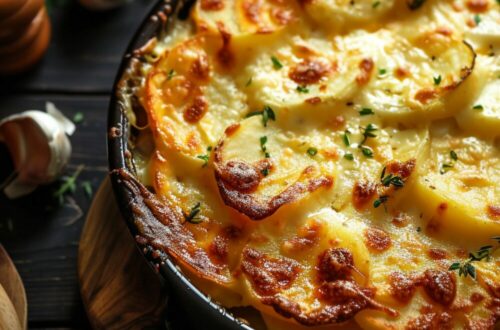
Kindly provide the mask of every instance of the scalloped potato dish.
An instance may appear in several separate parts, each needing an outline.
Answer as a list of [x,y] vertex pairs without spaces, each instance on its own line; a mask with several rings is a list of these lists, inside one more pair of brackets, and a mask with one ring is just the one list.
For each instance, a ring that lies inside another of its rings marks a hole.
[[199,0],[193,5],[188,20],[171,22],[164,36],[151,40],[132,69],[137,84],[122,101],[136,136],[131,142],[135,173],[121,172],[124,185],[135,194],[133,206],[139,244],[151,247],[155,255],[169,255],[198,288],[225,307],[252,307],[261,317],[260,327],[271,329],[498,329],[500,316],[500,1],[492,0]]

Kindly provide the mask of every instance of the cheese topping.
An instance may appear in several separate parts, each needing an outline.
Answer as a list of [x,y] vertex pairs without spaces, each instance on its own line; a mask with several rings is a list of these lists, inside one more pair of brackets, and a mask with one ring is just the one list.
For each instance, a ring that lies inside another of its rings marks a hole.
[[[260,311],[269,329],[344,325],[351,329],[493,329],[500,318],[500,2],[493,0],[384,0],[380,1],[314,0],[200,0],[193,6],[190,22],[175,22],[166,39],[157,41],[142,67],[140,85],[135,94],[137,108],[144,108],[148,120],[136,142],[135,161],[142,184],[123,171],[122,176],[133,193],[140,242],[172,256],[199,287],[227,307],[250,306]],[[129,119],[137,125],[137,113]],[[145,149],[147,139],[155,142]],[[151,186],[153,194],[142,185]]]

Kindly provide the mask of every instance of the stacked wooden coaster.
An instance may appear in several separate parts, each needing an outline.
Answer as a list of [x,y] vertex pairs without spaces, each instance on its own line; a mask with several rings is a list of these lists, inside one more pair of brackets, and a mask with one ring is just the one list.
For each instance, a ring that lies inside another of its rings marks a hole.
[[159,279],[140,252],[136,246],[135,242],[120,214],[112,193],[110,181],[106,179],[97,193],[89,210],[85,225],[81,237],[79,248],[78,270],[81,294],[90,322],[94,329],[124,329],[155,328],[160,326],[163,321],[167,298]]
[[38,62],[47,49],[49,43],[51,31],[50,23],[44,3],[44,0],[0,0],[0,74],[11,74],[20,72],[28,69]]
[[20,277],[14,265],[0,243],[0,329],[19,330],[27,328],[27,307],[25,291]]

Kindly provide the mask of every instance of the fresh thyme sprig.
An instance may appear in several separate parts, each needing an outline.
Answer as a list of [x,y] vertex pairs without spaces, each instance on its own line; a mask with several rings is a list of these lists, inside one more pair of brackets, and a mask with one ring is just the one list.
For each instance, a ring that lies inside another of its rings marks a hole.
[[261,149],[265,156],[265,158],[270,158],[270,154],[267,150],[267,148],[266,144],[268,139],[267,140],[267,136],[264,136],[260,137],[260,143]]
[[[481,261],[485,259],[489,260],[493,251],[493,245],[488,245],[480,248],[477,252],[473,253],[469,253],[469,258],[462,262],[455,262],[450,265],[449,270],[458,270],[459,277],[460,276],[466,277],[470,275],[475,280],[477,275],[475,265],[474,267],[473,262]],[[491,238],[497,241],[500,245],[500,236],[496,236]]]
[[402,178],[398,176],[391,173],[390,172],[387,176],[385,175],[386,171],[386,167],[384,167],[382,171],[381,178],[381,182],[383,186],[388,187],[392,185],[397,188],[400,188],[404,186],[404,182]]
[[452,149],[449,153],[450,159],[452,159],[448,162],[444,163],[441,164],[440,174],[444,174],[453,167],[456,162],[458,161],[458,157],[457,153],[453,150]]
[[198,224],[202,222],[203,220],[197,215],[200,213],[201,209],[200,210],[201,204],[200,202],[197,202],[191,209],[188,215],[185,213],[183,214],[186,221],[193,224]]
[[275,121],[276,119],[275,113],[271,107],[266,105],[262,111],[258,111],[250,112],[250,113],[246,115],[246,118],[252,117],[253,116],[262,115],[262,120],[264,127],[267,127],[267,124],[269,120],[271,120]]
[[363,140],[359,143],[358,147],[361,151],[365,157],[370,158],[374,157],[373,156],[373,150],[369,147],[364,145],[368,138],[374,138],[378,136],[375,133],[378,129],[375,125],[370,123],[365,127],[361,127],[363,138]]
[[83,170],[84,169],[84,165],[83,164],[78,166],[74,173],[69,177],[65,176],[66,177],[62,177],[62,183],[56,191],[54,192],[53,197],[58,199],[59,203],[61,206],[64,202],[64,196],[69,193],[74,193],[76,190],[76,181],[78,177]]
[[202,167],[206,167],[208,164],[209,159],[210,157],[210,153],[212,149],[211,145],[210,147],[209,145],[206,150],[207,150],[207,153],[202,155],[197,155],[196,157],[199,159],[203,160],[204,162],[202,166]]

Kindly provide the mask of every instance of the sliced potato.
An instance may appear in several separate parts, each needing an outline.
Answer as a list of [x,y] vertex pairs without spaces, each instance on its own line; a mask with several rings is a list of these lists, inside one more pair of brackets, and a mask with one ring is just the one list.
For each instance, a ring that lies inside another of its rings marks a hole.
[[[239,91],[229,77],[217,72],[214,66],[212,54],[216,51],[219,40],[200,37],[188,40],[167,51],[163,57],[157,61],[148,76],[146,83],[147,102],[146,107],[157,147],[168,152],[178,152],[195,160],[197,155],[206,154],[206,148],[215,144],[227,126],[238,121],[248,112],[244,94]],[[201,164],[203,160],[196,160]]]
[[462,110],[457,114],[457,121],[460,127],[466,131],[485,137],[500,137],[500,57],[493,58],[480,56],[477,60],[476,70],[473,73],[466,87],[468,91],[474,93],[474,97],[472,98],[472,102],[463,103],[459,106]]
[[330,172],[332,165],[330,161],[319,165],[308,152],[308,147],[300,136],[294,136],[293,132],[284,133],[275,128],[269,129],[264,126],[261,117],[253,116],[243,121],[235,127],[228,130],[214,152],[214,164],[219,191],[225,203],[233,208],[255,220],[259,220],[269,216],[285,205],[301,199],[319,189],[329,189],[333,184],[333,179]]
[[422,209],[424,217],[428,221],[427,229],[430,234],[448,238],[460,244],[474,248],[479,244],[488,245],[491,237],[500,232],[500,188],[498,184],[500,180],[500,149],[491,142],[481,140],[475,137],[447,135],[441,136],[434,136],[432,140],[429,157],[419,170],[420,175],[414,191],[415,200]]
[[381,1],[375,2],[371,0],[359,0],[353,2],[349,0],[304,0],[304,6],[306,11],[313,20],[317,23],[325,26],[330,30],[337,30],[344,31],[350,28],[359,27],[369,23],[375,22],[383,17],[393,9],[398,0]]
[[232,1],[217,1],[217,5],[208,6],[207,4],[215,1],[197,1],[193,10],[192,15],[199,34],[212,34],[222,35],[232,45],[231,49],[239,55],[246,55],[242,52],[244,47],[254,47],[257,42],[260,46],[271,43],[287,29],[291,27],[297,27],[297,24],[300,20],[300,9],[294,1],[253,0],[236,0]]
[[[285,309],[275,309],[281,315],[306,325],[316,325],[343,322],[342,316],[335,318],[335,304],[326,301],[318,297],[318,289],[322,283],[319,279],[318,269],[322,254],[331,249],[347,251],[351,256],[353,261],[353,266],[349,271],[353,277],[353,281],[362,288],[369,282],[370,264],[368,251],[361,240],[357,239],[364,229],[364,225],[354,219],[350,219],[328,208],[307,215],[299,214],[292,215],[285,221],[281,221],[281,226],[275,222],[269,223],[262,222],[257,231],[255,237],[263,237],[274,236],[278,231],[283,238],[280,242],[269,240],[257,240],[246,247],[260,252],[264,258],[282,258],[286,256],[289,263],[294,264],[298,271],[290,284],[271,295],[284,301],[288,301],[297,306],[290,314],[286,315]],[[264,295],[259,288],[261,282],[243,267],[245,276],[244,287],[252,304],[271,316],[276,315],[272,307],[277,306],[271,297]],[[373,302],[375,306],[367,308],[380,308],[377,303]],[[244,256],[242,262],[246,262]],[[323,315],[321,318],[318,313]],[[332,316],[331,320],[327,319]]]
[[[386,37],[376,39],[379,46],[374,52],[374,61],[377,68],[377,76],[373,78],[357,99],[359,103],[371,107],[386,120],[392,122],[409,124],[419,121],[428,121],[450,116],[457,112],[458,108],[447,103],[456,102],[464,102],[464,95],[459,85],[467,78],[474,68],[475,54],[470,46],[450,35],[443,34],[438,30],[425,32],[411,39],[405,39],[386,32],[381,33]],[[453,97],[461,99],[453,101]]]
[[251,84],[245,88],[249,98],[249,102],[254,106],[259,107],[264,104],[277,108],[306,111],[318,111],[318,109],[329,109],[330,114],[335,113],[335,105],[348,99],[356,90],[356,78],[359,73],[358,67],[362,61],[362,57],[354,51],[349,54],[338,52],[334,49],[332,43],[324,40],[309,39],[294,39],[291,45],[280,46],[278,42],[276,47],[261,53],[254,62],[247,66],[240,85],[246,83],[247,76],[252,78]]

